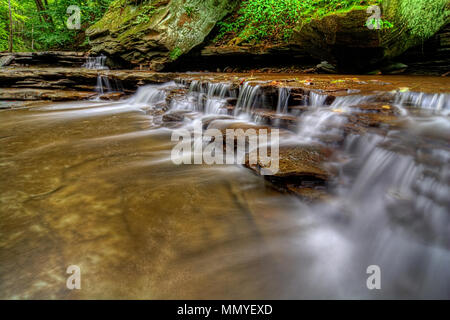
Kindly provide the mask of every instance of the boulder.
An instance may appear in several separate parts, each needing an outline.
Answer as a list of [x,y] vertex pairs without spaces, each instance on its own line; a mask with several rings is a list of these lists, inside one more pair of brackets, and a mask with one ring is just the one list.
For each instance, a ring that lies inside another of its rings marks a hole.
[[145,65],[156,71],[162,70],[165,66],[204,41],[217,22],[233,10],[238,1],[234,0],[161,0],[143,1],[137,6],[135,1],[127,0],[117,0],[112,4],[103,18],[87,30],[86,34],[90,38],[92,47],[91,54],[98,54],[103,53],[122,64],[139,66]]
[[[325,163],[330,158],[332,154],[331,150],[321,145],[301,144],[292,144],[288,145],[281,145],[279,149],[279,168],[277,172],[272,175],[263,176],[274,185],[277,189],[284,191],[293,193],[303,198],[310,200],[321,198],[325,195],[324,187],[332,174],[330,170],[326,168]],[[261,169],[270,169],[269,165],[262,164],[259,158],[256,165],[250,164],[247,158],[245,166],[252,170],[257,174],[261,174]],[[269,157],[271,154],[269,147]]]
[[[327,180],[329,176],[329,173],[322,164],[331,156],[330,150],[319,145],[299,144],[297,145],[290,145],[280,146],[279,151],[279,171],[273,176],[293,181],[294,181],[298,178],[306,177],[315,180]],[[261,168],[264,168],[264,164],[258,163]]]
[[14,56],[12,54],[8,54],[0,57],[0,67],[9,66],[14,60]]

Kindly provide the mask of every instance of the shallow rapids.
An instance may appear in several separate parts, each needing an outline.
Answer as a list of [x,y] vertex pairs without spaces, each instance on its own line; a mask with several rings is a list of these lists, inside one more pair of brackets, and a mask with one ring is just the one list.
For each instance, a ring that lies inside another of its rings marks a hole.
[[[185,95],[172,100],[168,108],[172,111],[186,111],[184,121],[167,124],[155,110],[167,97],[164,88],[182,85],[170,83],[164,85],[143,87],[131,98],[115,102],[88,101],[65,103],[50,103],[32,109],[0,110],[0,299],[193,299],[412,298],[450,298],[450,140],[449,95],[394,94],[390,99],[403,125],[349,134],[345,130],[354,112],[350,105],[371,103],[374,98],[354,96],[338,98],[327,106],[325,97],[312,93],[303,106],[308,110],[297,115],[288,105],[290,90],[280,90],[275,114],[297,116],[298,122],[285,141],[303,143],[319,143],[335,150],[335,155],[326,165],[337,174],[328,182],[327,198],[312,203],[290,194],[279,192],[272,184],[240,165],[175,165],[171,160],[171,132],[178,127],[190,128],[194,122],[217,117],[209,126],[235,120],[260,123],[255,111],[266,101],[258,85],[242,84],[240,92],[233,91],[227,83],[203,86],[192,82]],[[81,268],[82,290],[66,289],[66,270],[72,264]],[[369,290],[366,284],[369,265],[378,265],[381,271],[381,290]],[[227,113],[227,102],[237,100],[235,109]]]

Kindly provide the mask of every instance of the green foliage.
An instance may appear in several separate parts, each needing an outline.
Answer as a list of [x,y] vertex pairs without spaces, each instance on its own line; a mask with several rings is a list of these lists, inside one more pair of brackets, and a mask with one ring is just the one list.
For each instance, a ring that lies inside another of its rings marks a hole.
[[155,12],[156,9],[155,6],[154,6],[150,4],[145,4],[140,10],[140,12],[135,21],[134,24],[148,23],[150,20],[151,15]]
[[[12,4],[14,37],[14,51],[30,51],[33,43],[34,50],[60,49],[62,48],[67,49],[74,45],[81,45],[85,43],[84,38],[84,30],[90,25],[100,19],[112,0],[52,0],[42,1],[45,7],[43,11],[38,10],[35,0],[11,0]],[[0,0],[0,50],[6,50],[8,46],[9,27],[8,6],[8,0]],[[71,16],[67,12],[67,8],[71,5],[77,5],[81,11],[81,30],[69,30],[66,25],[67,19]]]
[[219,23],[219,31],[215,41],[217,41],[223,38],[227,35],[231,35],[236,38],[239,42],[244,41],[277,41],[281,40],[288,41],[292,36],[294,28],[304,21],[313,18],[319,18],[336,11],[341,10],[348,10],[355,6],[378,4],[382,0],[244,0],[242,3],[235,16]]
[[177,60],[182,54],[183,53],[181,49],[179,47],[175,47],[169,54],[169,58],[173,61]]
[[185,9],[186,14],[190,19],[193,16],[194,12],[194,8],[190,6],[187,6],[183,9]]
[[366,27],[367,26],[373,25],[375,29],[386,30],[386,29],[390,29],[394,27],[394,24],[386,20],[379,18],[381,19],[376,19],[374,18],[372,19],[366,23]]
[[412,36],[425,40],[431,36],[441,28],[445,24],[449,22],[450,18],[450,4],[448,0],[384,0],[384,3],[388,9],[384,12],[389,18],[399,22],[397,27],[403,30],[407,30]]

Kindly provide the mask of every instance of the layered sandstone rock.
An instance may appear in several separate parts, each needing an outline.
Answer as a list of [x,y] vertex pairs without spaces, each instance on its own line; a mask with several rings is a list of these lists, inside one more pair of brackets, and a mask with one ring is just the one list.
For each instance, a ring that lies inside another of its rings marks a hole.
[[164,66],[173,61],[196,46],[202,43],[218,21],[233,10],[238,1],[232,0],[155,0],[143,1],[140,5],[136,5],[134,1],[124,0],[118,0],[110,8],[104,17],[97,23],[88,29],[86,33],[90,38],[92,46],[92,54],[104,53],[120,63],[131,65],[146,65],[155,70],[162,70]]

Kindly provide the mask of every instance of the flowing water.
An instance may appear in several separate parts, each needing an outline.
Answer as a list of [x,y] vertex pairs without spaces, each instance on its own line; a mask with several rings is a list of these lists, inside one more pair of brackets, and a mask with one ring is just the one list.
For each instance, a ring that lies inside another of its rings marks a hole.
[[[380,97],[351,96],[338,98],[328,106],[324,95],[311,93],[307,103],[307,110],[299,115],[297,127],[288,138],[299,143],[319,143],[336,149],[336,156],[327,164],[337,172],[329,183],[329,198],[312,204],[292,195],[279,192],[261,177],[239,165],[174,165],[170,158],[174,144],[171,140],[172,127],[164,124],[155,108],[166,101],[168,88],[185,86],[175,82],[141,87],[132,98],[116,102],[87,101],[66,103],[52,103],[30,109],[0,110],[0,298],[126,299],[189,298],[450,298],[450,143],[449,96],[444,94],[392,93],[388,98],[399,113],[403,126],[346,134],[344,130],[355,110],[351,106],[374,102]],[[250,121],[254,109],[260,107],[264,98],[260,87],[243,82],[238,93],[227,83],[192,82],[186,94],[172,100],[169,106],[172,112],[181,110],[189,115],[178,126],[189,128],[197,121],[229,118],[230,112],[241,121]],[[82,289],[70,291],[66,287],[66,268],[74,264],[81,268]],[[372,264],[381,268],[381,290],[368,290],[366,270]],[[289,89],[281,89],[275,112],[279,114],[288,114]],[[229,100],[238,98],[233,112],[224,110]]]
[[[123,87],[121,81],[116,79],[110,80],[107,76],[99,74],[97,77],[97,81],[95,91],[100,95],[107,93],[115,92],[119,92],[123,91]],[[86,62],[82,67],[89,69],[96,70],[106,70],[110,69],[106,65],[106,61],[107,57],[103,55],[99,56],[93,57],[87,57]]]

